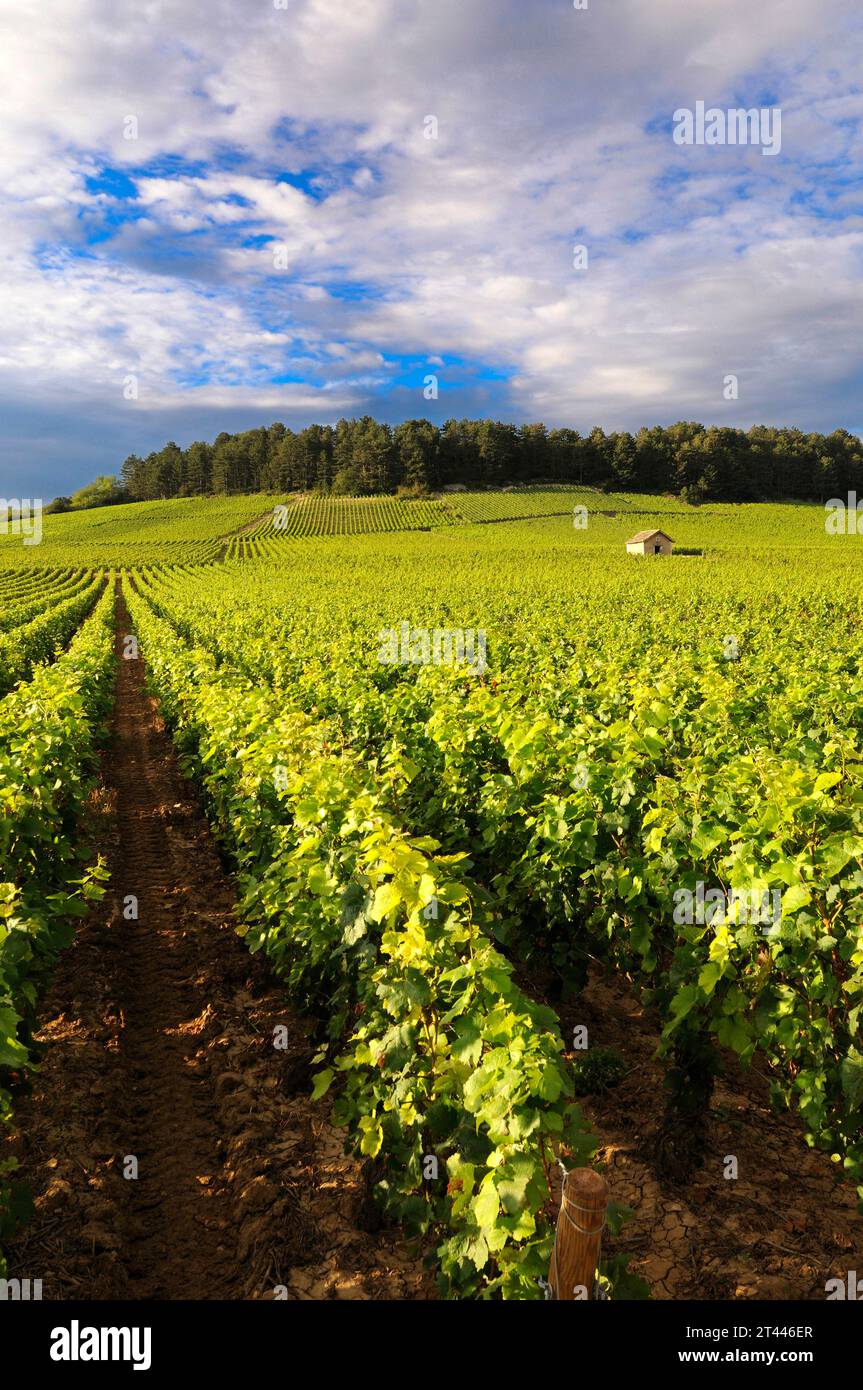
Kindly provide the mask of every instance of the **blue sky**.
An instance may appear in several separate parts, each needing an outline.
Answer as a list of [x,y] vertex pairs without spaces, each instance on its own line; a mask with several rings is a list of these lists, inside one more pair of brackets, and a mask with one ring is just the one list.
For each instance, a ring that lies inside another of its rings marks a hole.
[[[563,0],[301,0],[209,1],[159,0],[118,13],[109,0],[6,0],[0,14],[0,229],[4,245],[0,357],[0,493],[10,497],[66,493],[100,471],[116,471],[126,454],[280,419],[295,427],[368,411],[393,422],[409,416],[492,415],[515,420],[624,429],[683,418],[730,424],[776,423],[861,430],[863,218],[863,20],[851,0],[723,0],[591,0],[584,11]],[[702,101],[715,108],[772,106],[781,109],[781,152],[767,158],[757,146],[675,144],[674,112]],[[438,400],[422,395],[427,374],[438,376]],[[738,377],[737,399],[723,395],[727,375]],[[587,266],[574,267],[574,246],[587,247]]]

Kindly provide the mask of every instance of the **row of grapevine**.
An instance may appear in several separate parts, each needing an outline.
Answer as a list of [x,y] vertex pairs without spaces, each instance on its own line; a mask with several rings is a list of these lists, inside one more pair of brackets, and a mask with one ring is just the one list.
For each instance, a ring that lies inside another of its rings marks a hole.
[[[450,1291],[535,1299],[548,1267],[553,1225],[549,1178],[561,1146],[575,1164],[586,1160],[596,1147],[576,1107],[553,1014],[527,999],[513,982],[512,967],[490,940],[484,894],[469,879],[470,861],[462,851],[441,856],[434,838],[405,834],[394,809],[410,782],[411,769],[392,761],[383,777],[340,744],[335,726],[260,688],[230,664],[185,641],[137,589],[127,599],[153,684],[181,750],[207,790],[216,831],[235,859],[250,947],[263,949],[298,1001],[327,1018],[327,1044],[318,1056],[317,1095],[340,1081],[333,1117],[347,1128],[359,1153],[375,1161],[388,1208],[415,1230],[437,1233],[441,1274]],[[429,1173],[429,1158],[440,1164],[440,1176]]]
[[37,588],[25,594],[19,593],[3,595],[3,606],[0,612],[0,633],[25,625],[49,609],[83,591],[92,577],[89,571],[72,571],[70,578],[43,581]]
[[292,499],[286,502],[283,520],[277,526],[275,515],[263,521],[252,533],[256,536],[281,538],[299,536],[325,535],[342,536],[346,535],[427,530],[452,524],[455,518],[443,504],[436,500],[389,497],[344,497],[313,494]]
[[231,537],[227,544],[226,558],[233,560],[255,560],[277,556],[284,553],[285,538],[271,533],[261,532],[247,535],[245,534]]
[[18,681],[27,678],[37,664],[51,659],[58,648],[67,642],[86,615],[93,609],[104,583],[102,576],[97,574],[83,588],[77,589],[68,597],[50,605],[31,620],[0,634],[0,695],[4,694]]
[[[333,746],[347,746],[383,769],[394,763],[415,769],[397,804],[412,834],[433,836],[450,852],[470,851],[476,879],[490,892],[495,931],[508,950],[552,961],[569,984],[580,983],[589,957],[604,956],[638,982],[663,1019],[680,1144],[698,1144],[697,1126],[717,1060],[711,1038],[750,1061],[757,1049],[771,1065],[777,1102],[798,1105],[812,1141],[840,1154],[850,1175],[863,1179],[863,1058],[858,1041],[863,982],[863,928],[860,723],[863,710],[863,641],[842,566],[789,592],[784,563],[769,560],[749,573],[747,603],[741,605],[736,574],[717,568],[707,597],[689,570],[598,566],[566,577],[553,550],[533,565],[518,552],[519,575],[496,574],[522,589],[515,605],[505,583],[496,593],[467,571],[477,560],[471,548],[460,567],[455,547],[444,579],[438,554],[426,597],[418,554],[409,575],[384,555],[311,552],[280,581],[269,565],[225,574],[216,606],[207,573],[147,590],[183,635],[334,726]],[[413,614],[461,603],[463,628],[484,612],[490,635],[486,675],[424,665],[383,666],[376,660],[380,621],[395,623],[407,595]],[[696,892],[704,888],[776,894],[781,908],[775,921],[675,922],[675,893]],[[556,634],[561,586],[578,586],[580,625]],[[843,642],[817,641],[801,654],[798,632],[836,632],[842,624]],[[648,609],[645,590],[665,600]]]
[[[99,862],[87,867],[81,857],[78,823],[90,791],[99,729],[109,703],[113,660],[113,590],[109,587],[61,657],[51,666],[38,667],[31,680],[0,700],[0,783],[3,787],[4,814],[0,824],[0,854],[4,880],[0,885],[0,1068],[7,1074],[24,1073],[32,1067],[29,1045],[38,990],[61,950],[72,940],[74,920],[100,892],[104,871]],[[24,1196],[16,1184],[13,1160],[0,1162],[0,1239],[8,1235],[25,1206]],[[0,1085],[0,1126],[11,1126],[13,1097],[7,1087]],[[6,1272],[0,1251],[0,1278]]]
[[70,566],[49,566],[24,569],[0,570],[0,602],[4,607],[21,603],[33,598],[48,589],[80,576],[81,572]]

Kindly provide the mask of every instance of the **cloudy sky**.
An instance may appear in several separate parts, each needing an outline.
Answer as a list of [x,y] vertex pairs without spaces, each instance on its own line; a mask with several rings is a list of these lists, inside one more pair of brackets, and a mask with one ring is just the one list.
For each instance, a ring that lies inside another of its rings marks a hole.
[[[135,452],[280,419],[295,427],[367,411],[392,422],[411,416],[484,415],[613,429],[685,418],[744,425],[762,421],[816,429],[863,428],[863,180],[863,15],[856,0],[588,0],[584,10],[567,0],[35,0],[4,0],[0,12],[0,234],[3,244],[0,326],[0,493],[11,496],[63,493]],[[770,157],[758,146],[676,144],[674,112],[698,103],[781,110],[781,150]],[[438,400],[423,399],[427,375],[439,378]],[[738,377],[738,399],[724,398],[727,375]]]

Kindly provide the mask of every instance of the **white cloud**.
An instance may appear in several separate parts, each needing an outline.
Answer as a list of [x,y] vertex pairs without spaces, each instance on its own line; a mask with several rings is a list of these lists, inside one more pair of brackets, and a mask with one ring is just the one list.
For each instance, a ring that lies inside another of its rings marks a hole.
[[[191,400],[269,406],[273,377],[308,375],[291,402],[312,412],[326,382],[351,404],[390,379],[385,356],[485,362],[510,375],[509,412],[552,422],[626,424],[684,414],[731,420],[720,378],[742,362],[737,419],[806,419],[855,425],[853,396],[844,387],[863,366],[859,337],[862,210],[848,176],[860,165],[860,31],[853,0],[724,0],[627,0],[577,13],[562,0],[351,0],[295,0],[286,11],[225,1],[154,0],[118,14],[111,0],[66,0],[59,6],[7,0],[0,12],[0,230],[6,255],[0,325],[0,398],[112,400],[125,371],[140,372],[153,412]],[[757,150],[673,146],[670,114],[700,99],[723,106],[767,100],[783,107],[783,154],[766,161]],[[105,227],[105,215],[120,205],[91,181],[107,166],[132,173],[138,192],[135,221]],[[571,266],[576,240],[590,250],[586,273]],[[275,243],[287,252],[287,271],[274,277]],[[123,138],[128,116],[138,119],[138,139]],[[424,138],[429,114],[438,120],[438,139]],[[440,369],[444,405],[449,368]]]

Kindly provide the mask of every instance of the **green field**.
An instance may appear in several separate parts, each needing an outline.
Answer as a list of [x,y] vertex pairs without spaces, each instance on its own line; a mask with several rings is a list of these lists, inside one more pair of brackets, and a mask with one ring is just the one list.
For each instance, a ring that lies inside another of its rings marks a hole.
[[[668,530],[678,545],[715,554],[734,549],[770,550],[777,558],[800,547],[827,547],[837,559],[844,552],[825,531],[823,508],[814,505],[712,503],[696,507],[672,497],[601,492],[590,488],[519,488],[502,491],[451,493],[428,499],[381,497],[334,497],[305,494],[261,494],[224,498],[194,498],[126,504],[44,517],[41,544],[23,547],[20,535],[0,532],[0,571],[109,566],[121,569],[176,563],[205,563],[226,557],[256,558],[286,554],[282,542],[315,537],[435,532],[447,529],[474,536],[491,523],[504,528],[529,520],[537,537],[545,535],[544,525],[574,529],[578,545],[612,549],[636,530],[654,526]],[[588,524],[581,530],[574,525],[575,509],[585,508]],[[275,508],[284,508],[277,523]]]
[[177,499],[119,505],[43,516],[41,544],[23,547],[21,538],[10,531],[0,535],[0,568],[69,565],[128,567],[151,564],[200,562],[217,559],[225,549],[226,538],[271,513],[274,505],[283,499],[278,495],[259,494],[252,496]]
[[[776,1108],[798,1115],[808,1140],[863,1194],[863,588],[863,537],[828,536],[819,507],[715,504],[695,509],[668,498],[524,488],[517,492],[450,494],[439,500],[248,497],[144,504],[47,519],[42,546],[0,545],[0,715],[10,893],[36,941],[56,937],[79,874],[72,826],[82,803],[89,745],[104,711],[110,589],[117,570],[151,684],[235,875],[248,945],[266,955],[293,1002],[321,1018],[314,1083],[359,1156],[372,1161],[389,1214],[434,1243],[442,1289],[452,1296],[536,1297],[551,1249],[548,1174],[559,1153],[584,1163],[600,1142],[573,1101],[572,1066],[554,1009],[531,995],[531,971],[551,972],[563,994],[581,992],[593,967],[625,982],[657,1021],[676,1141],[668,1172],[682,1182],[703,1148],[703,1122],[723,1054],[767,1076]],[[9,1001],[7,1049],[29,1007],[22,957],[0,936],[0,988]],[[665,528],[689,554],[643,560],[625,554],[627,536],[650,525]],[[62,738],[44,748],[27,685],[56,715]],[[430,1146],[450,1177],[435,1189],[422,1178]],[[680,906],[708,893],[708,918],[681,918]],[[587,506],[587,527],[572,524],[576,505]],[[275,505],[287,507],[287,526],[274,526]],[[59,815],[67,838],[50,848]],[[745,906],[770,901],[769,918]],[[607,1271],[625,1289],[623,1267]]]

